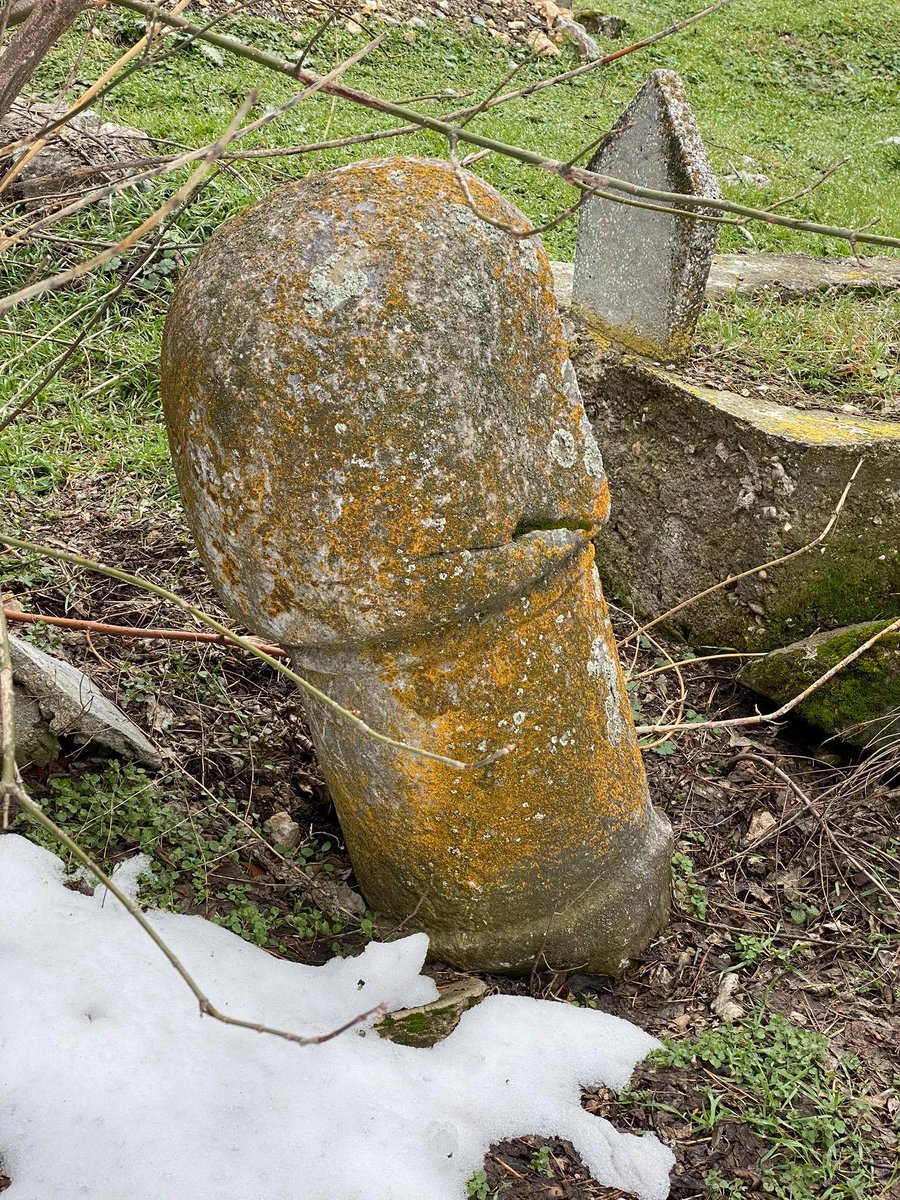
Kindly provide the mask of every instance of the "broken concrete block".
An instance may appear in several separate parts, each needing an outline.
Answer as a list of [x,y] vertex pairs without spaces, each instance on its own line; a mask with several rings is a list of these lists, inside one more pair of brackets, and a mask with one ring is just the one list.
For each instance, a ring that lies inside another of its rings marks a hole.
[[723,299],[771,293],[784,301],[796,300],[819,293],[850,294],[864,296],[900,290],[900,258],[884,256],[839,256],[824,258],[795,253],[742,254],[716,255],[705,292],[708,299]]
[[16,732],[17,760],[20,766],[42,765],[58,755],[60,738],[68,738],[78,745],[92,744],[116,755],[142,763],[157,770],[162,762],[155,747],[128,717],[100,691],[86,675],[68,662],[54,657],[25,641],[12,636],[9,638],[16,695]]
[[610,588],[644,620],[652,619],[719,582],[800,549],[822,533],[860,459],[864,459],[835,528],[823,544],[785,564],[741,580],[680,611],[668,625],[673,634],[694,646],[772,651],[820,630],[896,616],[900,581],[900,422],[776,403],[761,396],[743,396],[694,384],[614,347],[582,322],[576,368],[588,415],[604,439],[604,456],[618,506],[598,540],[598,555]]
[[[797,707],[797,714],[826,733],[860,747],[874,746],[886,738],[896,740],[900,734],[900,633],[887,634],[829,681],[817,689]],[[818,633],[743,666],[739,674],[741,682],[779,706],[794,698],[889,623],[883,621],[855,625]]]
[[[9,187],[9,198],[31,202],[75,188],[98,187],[111,182],[138,168],[121,166],[149,153],[153,146],[149,138],[142,130],[105,121],[89,108],[71,118],[65,125],[48,136],[46,145],[30,156]],[[0,143],[5,144],[32,137],[65,111],[65,106],[42,103],[29,103],[20,97],[0,123]],[[31,151],[27,145],[12,153],[13,163]],[[89,176],[82,173],[88,167],[94,169]],[[2,165],[4,170],[10,165],[8,161]]]
[[[223,226],[195,259],[172,300],[163,343],[162,387],[171,447],[186,511],[203,561],[231,615],[288,648],[299,671],[336,701],[391,737],[468,764],[497,756],[490,766],[465,771],[379,743],[316,700],[306,702],[311,728],[362,892],[373,909],[429,933],[433,955],[465,969],[527,972],[537,960],[614,973],[655,934],[666,914],[669,883],[670,827],[651,807],[591,541],[607,515],[608,499],[601,457],[584,414],[554,299],[549,261],[537,240],[516,238],[475,215],[449,165],[409,157],[356,163],[285,187]],[[527,229],[523,215],[481,180],[465,175],[475,206],[494,219]]]
[[[651,358],[670,361],[684,356],[688,351],[704,295],[718,229],[716,223],[635,207],[592,195],[580,208],[573,282],[573,303],[612,339]],[[697,196],[719,197],[720,193],[680,79],[670,71],[659,70],[654,73],[601,144],[588,166],[591,171],[658,190]]]
[[418,1007],[395,1010],[386,1014],[375,1023],[374,1027],[379,1036],[398,1044],[421,1047],[430,1047],[449,1036],[457,1026],[464,1012],[479,1002],[487,992],[487,984],[481,979],[470,977],[439,987],[440,995],[438,999]]

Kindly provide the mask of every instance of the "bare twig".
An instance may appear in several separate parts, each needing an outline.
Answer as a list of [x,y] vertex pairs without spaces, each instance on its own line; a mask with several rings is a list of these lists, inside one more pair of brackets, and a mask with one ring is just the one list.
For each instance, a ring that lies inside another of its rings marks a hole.
[[13,102],[22,90],[48,51],[70,26],[84,7],[86,0],[40,0],[7,46],[0,60],[0,118],[6,115]]
[[113,246],[63,272],[36,282],[0,299],[0,315],[16,305],[63,286],[102,265],[138,241],[148,232],[160,225],[196,190],[230,141],[250,107],[255,103],[256,94],[252,92],[239,108],[221,137],[208,148],[201,163],[188,179],[165,203],[160,206],[143,222]]
[[317,83],[326,91],[357,105],[390,115],[439,134],[449,142],[455,138],[496,152],[557,176],[582,191],[599,189],[610,194],[607,198],[615,200],[622,194],[640,199],[662,202],[684,210],[680,215],[696,217],[695,210],[731,213],[767,223],[845,240],[854,246],[860,242],[900,247],[900,238],[871,234],[859,230],[805,221],[715,197],[690,195],[644,187],[631,182],[572,166],[520,147],[507,144],[394,103],[339,82],[322,85],[320,76],[293,63],[226,35],[202,31],[183,19],[164,12],[141,0],[116,0],[116,4],[148,16],[154,15],[161,21],[276,72],[311,84]]
[[302,1036],[261,1023],[230,1016],[215,1006],[178,957],[157,931],[138,906],[65,831],[53,822],[20,786],[15,801],[31,819],[54,836],[84,868],[88,870],[123,906],[150,938],[182,979],[197,1000],[201,1016],[208,1016],[224,1024],[276,1037],[300,1046],[319,1045],[331,1040],[373,1016],[384,1012],[385,1006],[381,1004],[358,1015],[339,1027],[320,1035]]
[[638,733],[662,733],[731,728],[756,724],[777,722],[792,711],[811,695],[827,683],[885,636],[900,631],[900,617],[878,631],[813,682],[796,696],[772,713],[689,724],[649,725],[636,727]]
[[636,680],[644,680],[658,674],[667,672],[674,669],[714,661],[734,659],[742,659],[766,657],[766,652],[728,652],[694,657],[664,664],[631,676]]
[[739,755],[733,760],[736,764],[742,761],[751,762],[763,767],[781,780],[801,802],[806,810],[812,815],[833,848],[868,879],[896,910],[900,913],[900,901],[876,874],[871,871],[863,861],[849,849],[841,837],[835,832],[807,794],[791,777],[774,763],[762,756],[747,752]]
[[13,672],[7,625],[0,605],[0,758],[2,765],[0,772],[0,791],[2,795],[2,829],[8,829],[10,801],[18,798],[18,785],[15,752],[15,728]]
[[837,161],[821,172],[815,180],[798,191],[786,197],[782,198],[767,206],[769,211],[773,211],[806,196],[820,187],[823,183],[852,160],[849,155]]
[[[0,433],[9,427],[34,401],[61,370],[65,364],[80,348],[114,302],[144,268],[159,249],[161,234],[146,252],[138,257],[137,261],[130,265],[116,285],[104,298],[79,332],[75,339],[69,342],[66,349],[56,357],[38,381],[31,386],[26,385],[29,389],[23,396],[21,391],[11,398],[12,409],[0,420]],[[119,245],[113,248],[118,251]]]
[[[200,160],[202,165],[224,158],[224,150],[226,146],[259,130],[320,90],[325,89],[347,69],[382,44],[386,34],[381,34],[325,76],[320,76],[300,93],[290,98],[278,107],[206,147],[190,150],[182,154],[163,158],[158,166],[120,180],[89,194],[13,233],[0,237],[0,251],[6,250],[47,226],[118,193]],[[120,241],[81,267],[85,270],[89,270],[116,254],[126,245]],[[140,239],[141,234],[136,231],[129,235],[129,246]],[[16,293],[16,303],[21,301],[20,293]],[[3,304],[8,304],[11,297],[7,297]],[[140,229],[146,231],[147,223]]]
[[172,604],[223,637],[228,643],[236,645],[268,664],[280,674],[289,679],[307,695],[323,704],[341,718],[375,741],[421,758],[447,766],[461,772],[485,768],[512,752],[512,747],[507,746],[473,763],[463,762],[390,737],[373,729],[355,713],[343,707],[319,689],[263,649],[254,640],[235,633],[203,610],[174,593],[139,576],[94,561],[70,552],[0,534],[0,544],[34,555],[68,563],[106,576],[148,592]]
[[[2,610],[7,621],[31,624],[41,624],[115,637],[149,640],[163,640],[229,646],[229,641],[223,635],[195,630],[122,626],[93,620],[48,616],[6,608]],[[266,653],[278,658],[288,658],[287,653],[279,646],[252,639]]]

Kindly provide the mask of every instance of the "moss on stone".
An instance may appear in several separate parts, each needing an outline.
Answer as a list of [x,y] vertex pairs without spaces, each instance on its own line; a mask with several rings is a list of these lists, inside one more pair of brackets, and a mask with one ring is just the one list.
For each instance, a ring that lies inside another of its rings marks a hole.
[[[868,746],[888,732],[900,728],[900,634],[893,633],[885,636],[799,705],[797,711],[807,721],[828,733],[861,747]],[[886,626],[890,622],[869,622],[815,635],[745,665],[738,676],[744,684],[780,705],[792,699]]]
[[429,1047],[446,1038],[458,1025],[463,1013],[481,1000],[488,989],[486,984],[479,979],[472,977],[455,982],[440,989],[441,995],[438,999],[426,1005],[385,1014],[375,1025],[376,1032],[382,1037],[402,1045],[421,1047]]

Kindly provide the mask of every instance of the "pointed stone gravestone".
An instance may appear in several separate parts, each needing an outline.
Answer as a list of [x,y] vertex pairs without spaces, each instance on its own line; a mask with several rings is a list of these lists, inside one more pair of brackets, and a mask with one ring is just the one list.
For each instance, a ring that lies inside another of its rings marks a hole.
[[[468,764],[503,753],[482,770],[460,770],[377,742],[319,701],[306,702],[310,725],[362,891],[372,908],[430,935],[433,955],[465,968],[522,972],[537,962],[614,973],[658,931],[667,911],[671,830],[651,805],[591,542],[607,515],[608,495],[601,457],[583,410],[555,302],[548,259],[537,240],[516,238],[475,216],[449,166],[407,157],[356,164],[287,186],[221,228],[191,266],[173,299],[163,339],[162,386],[170,439],[186,511],[207,570],[234,619],[288,647],[297,669],[332,698],[390,736]],[[527,229],[519,211],[471,174],[467,183],[477,208],[496,221]]]
[[[592,195],[580,209],[573,284],[573,302],[611,338],[649,357],[670,362],[687,354],[702,302],[718,231],[716,223],[631,206]],[[593,171],[657,190],[714,197],[721,195],[681,82],[674,73],[660,69],[654,73],[601,144],[588,166]]]

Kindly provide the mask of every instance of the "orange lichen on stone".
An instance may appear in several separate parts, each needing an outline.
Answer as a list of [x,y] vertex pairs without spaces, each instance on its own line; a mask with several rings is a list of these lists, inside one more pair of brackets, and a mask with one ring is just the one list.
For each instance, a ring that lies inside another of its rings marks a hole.
[[[601,457],[584,413],[555,302],[549,262],[536,239],[519,239],[477,217],[447,164],[397,157],[354,165],[286,187],[218,231],[181,282],[167,321],[163,353],[163,390],[173,455],[188,514],[205,564],[234,618],[289,647],[299,668],[331,696],[395,738],[471,763],[508,746],[511,752],[488,769],[462,773],[376,743],[318,704],[308,706],[313,733],[364,893],[375,908],[428,930],[436,954],[463,965],[524,971],[541,952],[550,960],[614,971],[657,930],[667,904],[668,832],[651,809],[589,540],[607,517],[609,498]],[[524,217],[486,184],[467,174],[468,191],[479,212],[524,230]]]

